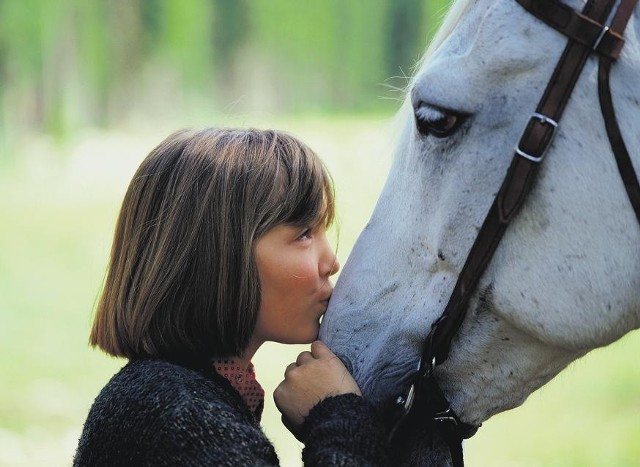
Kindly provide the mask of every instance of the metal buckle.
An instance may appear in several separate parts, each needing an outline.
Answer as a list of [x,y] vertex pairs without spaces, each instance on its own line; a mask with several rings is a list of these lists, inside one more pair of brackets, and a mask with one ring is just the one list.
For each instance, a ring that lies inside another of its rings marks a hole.
[[450,407],[444,411],[435,413],[433,419],[438,422],[450,422],[454,424],[454,426],[458,426],[459,420],[457,416]]
[[396,432],[408,416],[414,403],[416,390],[416,385],[414,381],[405,395],[398,395],[395,401],[395,405],[397,417],[388,433],[388,439],[390,440],[394,437]]
[[447,410],[434,414],[433,421],[450,423],[453,425],[456,435],[461,439],[467,439],[473,436],[478,430],[481,424],[476,425],[472,425],[462,422],[454,411],[449,407]]
[[[404,417],[408,414],[412,407],[415,397],[416,385],[414,381],[405,395],[400,395],[396,397],[395,404],[396,407],[402,410],[402,417]],[[435,366],[435,357],[432,358],[430,366],[426,369],[422,368],[422,357],[418,364],[416,375],[423,378],[430,376]]]
[[415,397],[415,383],[412,383],[408,391],[406,396],[399,395],[396,400],[396,405],[402,408],[403,413],[402,414],[404,417],[408,414],[413,404]]
[[592,48],[593,51],[597,51],[597,49],[601,42],[604,37],[609,30],[610,29],[608,26],[604,26],[601,31],[594,44]]
[[[538,119],[541,123],[549,125],[552,127],[552,134],[549,139],[549,143],[553,140],[558,127],[558,122],[545,115],[541,114],[537,112],[533,112],[531,118],[532,119]],[[519,146],[516,147],[515,152],[519,155],[531,161],[538,163],[543,159],[547,149],[549,145],[547,145],[543,151],[539,156],[529,154],[521,150]]]

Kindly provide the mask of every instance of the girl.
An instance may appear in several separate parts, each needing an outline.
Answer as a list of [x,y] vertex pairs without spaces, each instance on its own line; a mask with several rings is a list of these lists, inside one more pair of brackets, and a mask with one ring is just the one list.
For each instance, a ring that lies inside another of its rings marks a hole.
[[[263,342],[310,343],[315,339],[332,290],[329,278],[340,267],[324,233],[334,218],[334,197],[329,175],[317,156],[300,141],[281,132],[231,129],[208,129],[200,131],[182,131],[169,136],[145,158],[128,187],[117,223],[108,272],[91,331],[90,343],[111,355],[130,359],[100,392],[89,412],[74,460],[74,466],[139,465],[219,466],[278,465],[276,452],[259,427],[264,392],[255,379],[251,359]],[[381,421],[360,395],[358,387],[338,358],[319,341],[287,368],[284,380],[273,395],[286,425],[306,444],[303,453],[304,465],[377,465],[386,463],[385,434]]]

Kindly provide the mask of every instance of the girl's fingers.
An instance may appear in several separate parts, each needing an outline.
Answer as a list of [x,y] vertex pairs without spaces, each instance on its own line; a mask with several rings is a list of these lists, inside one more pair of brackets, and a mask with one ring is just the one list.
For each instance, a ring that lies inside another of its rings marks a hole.
[[289,364],[286,368],[284,373],[284,377],[286,378],[288,373],[292,370],[298,366],[296,362]]
[[296,360],[296,364],[299,366],[310,360],[313,360],[314,358],[311,352],[307,351],[304,351],[299,354]]
[[317,340],[311,344],[311,354],[316,358],[325,358],[330,357],[334,355],[331,351],[328,346],[322,342]]

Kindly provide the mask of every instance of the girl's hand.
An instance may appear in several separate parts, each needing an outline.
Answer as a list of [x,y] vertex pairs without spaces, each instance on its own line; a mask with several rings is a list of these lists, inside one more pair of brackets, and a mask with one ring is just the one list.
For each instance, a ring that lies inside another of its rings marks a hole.
[[357,384],[339,358],[323,343],[315,340],[311,345],[311,350],[300,353],[295,363],[290,364],[285,371],[285,378],[274,391],[274,400],[278,409],[282,414],[283,422],[292,433],[296,434],[311,409],[320,401],[330,396],[351,393],[361,396],[361,392]]

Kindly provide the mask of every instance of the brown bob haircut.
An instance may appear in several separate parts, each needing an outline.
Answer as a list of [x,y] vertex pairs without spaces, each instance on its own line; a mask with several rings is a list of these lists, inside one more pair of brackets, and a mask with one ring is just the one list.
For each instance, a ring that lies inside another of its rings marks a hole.
[[111,355],[133,359],[152,357],[184,361],[204,361],[213,357],[240,355],[248,344],[254,330],[261,299],[259,277],[254,257],[254,242],[272,227],[281,224],[305,226],[330,225],[334,217],[334,195],[332,181],[324,165],[312,150],[291,135],[271,130],[237,129],[206,129],[199,131],[184,130],[172,134],[150,153],[139,167],[128,187],[117,222],[106,279],[98,303],[89,342]]

